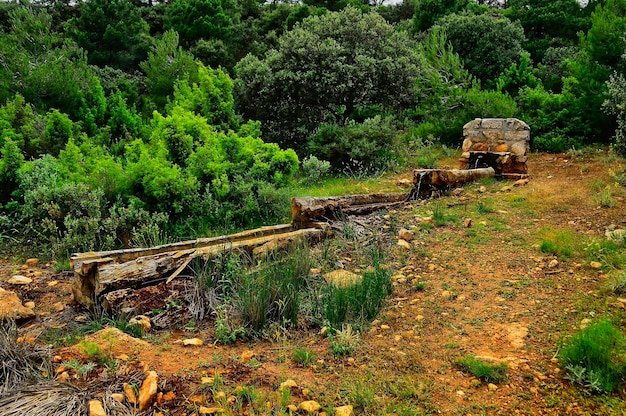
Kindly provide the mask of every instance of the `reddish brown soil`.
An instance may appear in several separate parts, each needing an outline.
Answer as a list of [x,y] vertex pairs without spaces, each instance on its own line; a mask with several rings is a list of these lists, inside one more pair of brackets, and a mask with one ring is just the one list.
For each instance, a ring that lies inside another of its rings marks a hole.
[[[458,220],[418,232],[411,251],[394,246],[387,263],[394,271],[395,290],[378,319],[362,331],[360,346],[351,357],[333,357],[327,339],[318,328],[291,330],[288,335],[278,331],[266,340],[239,342],[230,346],[213,345],[212,323],[202,323],[192,330],[162,331],[147,336],[148,345],[138,348],[120,342],[110,346],[112,356],[126,354],[135,367],[155,369],[166,382],[163,391],[174,390],[177,398],[162,405],[174,415],[193,411],[193,403],[213,404],[212,391],[201,388],[201,376],[222,375],[226,394],[236,394],[236,388],[254,385],[272,401],[271,393],[285,379],[294,379],[302,389],[294,390],[291,403],[313,398],[325,408],[353,403],[356,414],[449,414],[458,415],[626,414],[622,407],[626,392],[600,397],[586,395],[564,378],[565,372],[557,360],[560,341],[579,329],[582,320],[607,316],[623,320],[625,304],[599,291],[609,270],[589,267],[590,257],[578,252],[567,258],[558,258],[539,252],[539,242],[556,232],[569,230],[582,242],[603,238],[606,227],[626,228],[624,193],[621,188],[613,186],[610,174],[624,167],[601,151],[596,155],[531,155],[529,161],[530,183],[503,192],[504,182],[467,185],[463,195],[416,203],[386,214],[388,240],[395,241],[396,229],[416,226],[439,205]],[[24,301],[35,301],[37,318],[23,324],[22,333],[36,335],[51,327],[65,328],[88,316],[73,303],[70,290],[71,274],[55,274],[48,263],[22,269],[9,259],[0,262],[0,283],[16,272],[34,277],[34,282],[27,287],[14,288],[2,282],[2,287],[17,291]],[[455,366],[456,358],[469,354],[491,361],[508,363],[508,381],[491,387]],[[315,351],[315,364],[301,367],[291,359],[295,347]],[[600,207],[594,197],[603,189],[600,181],[612,191],[614,207]],[[198,336],[206,342],[202,347],[185,347],[175,341]],[[254,351],[253,362],[241,363],[243,352]],[[62,348],[57,352],[67,359],[77,352]],[[243,413],[265,414],[250,404]],[[359,391],[372,392],[372,398],[358,396]],[[465,219],[472,219],[471,227],[464,226]],[[411,386],[404,395],[400,386]],[[424,282],[423,290],[415,284]],[[479,203],[488,209],[478,210]]]

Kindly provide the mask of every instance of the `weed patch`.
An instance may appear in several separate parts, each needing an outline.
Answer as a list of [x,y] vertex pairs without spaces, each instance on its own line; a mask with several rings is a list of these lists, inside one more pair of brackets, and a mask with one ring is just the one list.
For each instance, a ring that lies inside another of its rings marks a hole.
[[540,251],[547,254],[555,255],[563,259],[569,258],[582,252],[582,248],[581,237],[573,231],[569,230],[550,230],[546,229],[541,231],[542,239],[540,246]]
[[580,385],[587,391],[593,393],[609,393],[615,391],[626,374],[626,340],[621,332],[611,322],[604,320],[588,327],[573,335],[566,343],[559,354],[561,362],[568,372],[568,378],[576,384]]
[[471,355],[457,358],[454,363],[463,370],[486,382],[495,383],[501,383],[507,380],[507,367],[505,363],[493,364],[480,360]]

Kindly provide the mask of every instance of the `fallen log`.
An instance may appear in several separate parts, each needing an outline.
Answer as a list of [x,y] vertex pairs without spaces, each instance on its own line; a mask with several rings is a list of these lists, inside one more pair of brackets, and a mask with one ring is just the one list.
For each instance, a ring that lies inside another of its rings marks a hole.
[[483,178],[495,176],[495,170],[491,167],[486,168],[472,169],[461,170],[459,169],[418,169],[414,170],[414,187],[410,195],[410,199],[418,199],[430,197],[435,192],[441,191]]
[[284,226],[268,227],[227,236],[196,240],[150,248],[76,254],[72,258],[74,277],[72,288],[75,300],[89,309],[100,303],[100,299],[109,292],[130,288],[134,289],[159,282],[169,278],[174,278],[188,266],[191,260],[199,257],[207,261],[221,253],[231,251],[251,254],[254,249],[274,241],[281,248],[287,244],[305,240],[318,241],[327,233],[328,227],[321,226],[314,228],[295,230],[289,225]]
[[311,226],[317,222],[324,222],[343,219],[347,215],[362,215],[379,210],[386,209],[402,204],[407,200],[407,195],[403,193],[383,194],[385,193],[374,193],[376,194],[354,195],[339,197],[326,197],[322,198],[312,197],[301,197],[292,199],[292,223],[299,228]]

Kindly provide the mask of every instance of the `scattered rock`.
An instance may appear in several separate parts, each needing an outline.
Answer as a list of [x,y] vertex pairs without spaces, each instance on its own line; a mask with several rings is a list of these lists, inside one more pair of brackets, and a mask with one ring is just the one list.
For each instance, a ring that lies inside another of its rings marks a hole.
[[397,245],[402,248],[405,249],[409,250],[413,248],[412,247],[411,245],[408,241],[401,239],[399,239]]
[[508,192],[512,190],[513,186],[512,185],[509,185],[505,186],[501,188],[501,192]]
[[445,290],[441,292],[441,297],[444,299],[450,299],[452,297],[452,293],[450,291],[446,290]]
[[0,287],[0,321],[5,320],[18,320],[31,318],[35,316],[34,309],[23,306],[18,296],[14,292],[5,290]]
[[585,319],[582,319],[579,326],[581,330],[586,328],[587,327],[588,327],[591,322],[592,321],[588,318],[583,318]]
[[134,389],[130,384],[126,383],[123,384],[123,389],[126,396],[130,404],[137,404],[137,398]]
[[57,377],[57,381],[60,382],[64,382],[69,380],[70,376],[68,372],[66,371],[64,371]]
[[624,242],[626,238],[626,230],[624,229],[607,229],[606,233],[605,231],[605,236],[607,240],[619,243]]
[[602,266],[603,265],[599,262],[595,261],[591,261],[590,263],[590,267],[594,269],[600,269]]
[[162,398],[163,401],[170,401],[176,399],[176,395],[173,391],[169,391],[165,393]]
[[49,287],[53,287],[59,284],[59,281],[55,280],[48,282],[47,286]]
[[298,407],[292,404],[291,404],[287,406],[287,409],[294,413],[298,411]]
[[26,265],[31,266],[37,265],[39,263],[39,259],[37,258],[30,258],[25,261],[25,263]]
[[456,392],[457,396],[462,397],[464,397],[466,395],[464,391],[460,390]]
[[433,222],[433,221],[432,217],[424,217],[419,220],[420,225],[421,224],[424,225],[428,224],[432,224]]
[[548,264],[548,268],[555,268],[557,267],[559,263],[557,259],[552,259]]
[[208,414],[212,414],[223,413],[225,410],[223,408],[215,407],[208,407],[202,406],[199,408],[199,412],[201,415]]
[[246,350],[242,352],[241,357],[241,363],[245,364],[247,363],[256,355],[254,351],[250,350]]
[[214,377],[201,377],[201,384],[204,385],[210,385],[214,383]]
[[125,399],[125,395],[122,393],[112,393],[111,396],[113,399],[121,403],[123,403]]
[[65,308],[65,304],[64,306],[63,302],[57,302],[52,305],[52,306],[56,312],[62,312]]
[[358,283],[362,280],[362,276],[361,276],[349,271],[341,269],[340,269],[324,274],[323,276],[326,282],[330,285],[338,287],[345,287],[353,285]]
[[147,410],[153,403],[157,393],[158,389],[158,374],[154,371],[149,371],[140,388],[139,393],[139,411],[141,412]]
[[312,275],[317,275],[321,274],[321,269],[317,268],[311,268],[309,272]]
[[482,193],[486,193],[487,192],[487,188],[484,186],[480,186],[480,189],[479,187],[478,192]]
[[143,332],[147,332],[151,330],[151,324],[150,320],[147,316],[143,315],[138,315],[129,320],[129,324],[137,327],[140,328]]
[[280,384],[278,391],[282,391],[286,389],[297,388],[298,388],[298,386],[296,382],[292,379],[289,379]]
[[14,275],[9,280],[8,278],[7,283],[15,285],[27,285],[31,283],[32,279],[25,276],[19,275]]
[[107,416],[102,404],[99,400],[95,399],[94,400],[90,400],[88,404],[89,408],[89,416]]
[[466,218],[464,221],[464,227],[467,228],[471,228],[472,224],[472,219],[470,218]]
[[342,406],[334,408],[335,412],[335,416],[353,416],[354,414],[352,405],[348,405],[344,406]]
[[408,179],[402,178],[403,179],[399,179],[396,183],[397,186],[405,188],[409,188],[413,186],[413,182],[412,181]]
[[456,188],[451,192],[451,196],[459,196],[463,194],[464,193],[464,189],[462,188]]
[[527,185],[529,183],[529,179],[520,179],[513,183],[513,186],[515,186],[515,187]]
[[299,408],[303,410],[308,413],[313,413],[318,411],[321,407],[316,401],[310,400],[309,401],[305,401],[301,403],[300,402]]
[[415,236],[413,232],[403,228],[401,228],[398,233],[400,239],[409,242],[413,240],[414,236]]
[[491,391],[496,391],[498,388],[495,384],[491,383],[488,384],[488,389]]
[[389,330],[390,328],[390,326],[388,325],[382,324],[384,325],[380,325],[380,329],[383,330]]
[[522,348],[525,344],[524,338],[528,335],[528,327],[522,325],[518,323],[513,323],[509,325],[508,324],[507,329],[508,333],[507,338],[513,348],[518,349]]
[[24,307],[28,308],[29,309],[34,309],[35,307],[35,303],[33,301],[29,301],[24,303]]
[[203,345],[203,341],[201,339],[197,338],[192,338],[190,339],[184,339],[182,342],[184,346],[201,346]]

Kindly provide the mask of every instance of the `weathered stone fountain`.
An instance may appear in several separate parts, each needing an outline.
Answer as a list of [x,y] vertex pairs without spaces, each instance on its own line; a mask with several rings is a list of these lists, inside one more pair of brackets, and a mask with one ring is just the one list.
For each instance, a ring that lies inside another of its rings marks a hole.
[[463,153],[460,159],[460,169],[415,169],[414,174],[414,188],[409,196],[413,199],[427,198],[453,187],[485,177],[496,177],[506,179],[521,179],[527,177],[527,156],[530,146],[530,127],[524,122],[515,118],[490,118],[484,119],[476,118],[463,126],[463,142],[462,147]]

